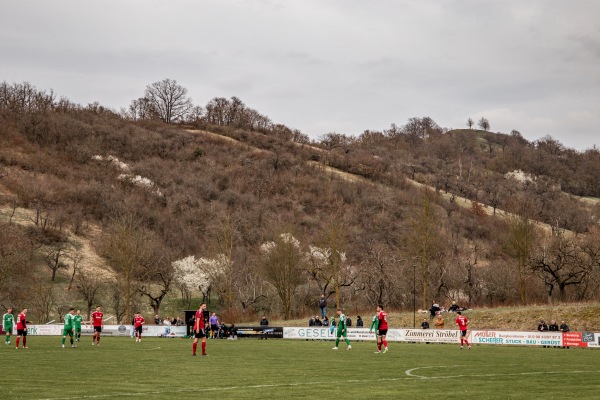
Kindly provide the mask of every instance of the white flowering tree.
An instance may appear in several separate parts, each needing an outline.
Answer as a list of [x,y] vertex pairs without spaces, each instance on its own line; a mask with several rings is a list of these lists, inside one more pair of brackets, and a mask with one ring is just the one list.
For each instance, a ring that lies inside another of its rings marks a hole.
[[282,233],[272,241],[266,242],[261,245],[262,261],[263,271],[266,279],[275,289],[282,303],[284,315],[284,319],[289,319],[291,312],[291,308],[294,295],[298,286],[304,282],[303,275],[305,270],[306,260],[299,241],[290,233]]
[[182,290],[183,297],[189,299],[194,292],[198,291],[202,294],[205,301],[210,301],[210,293],[213,287],[219,280],[227,270],[231,268],[231,263],[228,258],[221,254],[213,258],[200,258],[196,259],[195,256],[189,256],[180,260],[173,262],[175,277],[176,281]]
[[200,266],[200,262],[193,255],[173,262],[175,280],[179,286],[182,292],[182,296],[188,303],[188,308],[190,305],[191,297],[194,292],[199,291],[206,297],[210,287],[210,277]]

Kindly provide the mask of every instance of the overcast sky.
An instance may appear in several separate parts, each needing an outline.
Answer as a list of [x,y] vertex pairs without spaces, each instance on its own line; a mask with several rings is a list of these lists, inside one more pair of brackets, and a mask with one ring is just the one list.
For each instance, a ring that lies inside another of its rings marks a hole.
[[274,120],[316,138],[331,131],[355,136],[366,130],[384,130],[394,123],[401,126],[411,117],[429,116],[445,128],[465,128],[467,119],[488,118],[492,131],[507,133],[516,128],[530,141],[550,135],[567,146],[581,150],[600,144],[600,1],[596,0],[355,0],[161,0],[93,0],[0,0],[0,81],[28,82],[84,105],[94,101],[117,110],[144,94],[146,85],[170,77],[186,88],[195,104],[204,106],[211,98],[237,96],[249,106]]

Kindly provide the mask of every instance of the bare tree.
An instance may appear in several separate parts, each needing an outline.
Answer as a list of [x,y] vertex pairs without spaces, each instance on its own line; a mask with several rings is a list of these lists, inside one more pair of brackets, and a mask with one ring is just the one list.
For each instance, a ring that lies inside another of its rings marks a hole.
[[110,262],[114,270],[120,275],[124,298],[124,308],[125,318],[128,322],[131,316],[132,296],[134,292],[134,283],[140,275],[142,264],[147,259],[149,248],[145,245],[149,238],[147,232],[141,225],[140,221],[133,214],[124,214],[113,219],[111,224],[106,231],[103,241],[103,251],[104,255]]
[[72,248],[71,242],[66,241],[60,241],[53,244],[47,252],[45,259],[46,265],[51,271],[51,281],[54,282],[55,280],[56,274],[59,270],[68,268],[68,264],[67,264],[62,260],[68,257]]
[[77,273],[75,277],[75,286],[77,291],[86,304],[86,318],[89,320],[92,308],[95,302],[96,302],[103,287],[102,281],[97,275],[90,271],[82,270]]
[[490,127],[490,123],[489,122],[486,118],[482,117],[478,122],[478,126],[485,131],[489,131]]
[[193,107],[191,100],[187,96],[187,89],[180,85],[175,80],[165,79],[147,86],[145,96],[152,108],[157,114],[160,119],[167,123],[175,122],[180,120],[184,120],[187,115]]
[[289,233],[284,233],[277,236],[274,241],[265,243],[261,247],[263,254],[263,270],[266,280],[270,282],[274,287],[279,296],[283,306],[284,315],[284,319],[289,320],[291,313],[292,301],[298,286],[303,282],[304,262],[304,257],[298,240]]
[[472,128],[474,124],[474,122],[472,118],[468,118],[467,123],[467,127],[468,125],[469,129],[473,129]]

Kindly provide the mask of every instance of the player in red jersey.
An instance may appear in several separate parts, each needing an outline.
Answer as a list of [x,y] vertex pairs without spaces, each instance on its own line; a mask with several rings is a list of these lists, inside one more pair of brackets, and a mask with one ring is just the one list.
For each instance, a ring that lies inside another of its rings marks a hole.
[[206,303],[201,303],[200,307],[197,311],[195,316],[194,333],[195,336],[192,348],[194,357],[196,354],[198,340],[202,338],[201,348],[202,356],[206,356],[206,337],[205,328],[204,311],[206,308]]
[[377,336],[378,352],[382,352],[381,351],[382,344],[384,348],[383,353],[386,353],[388,350],[388,346],[386,338],[387,333],[388,329],[387,314],[384,310],[383,306],[380,304],[377,308],[378,329]]
[[144,322],[145,324],[145,319],[142,317],[140,312],[137,312],[135,315],[133,320],[134,324],[135,334],[136,338],[136,342],[141,342],[143,326]]
[[99,304],[96,308],[96,311],[93,312],[91,316],[93,329],[94,330],[92,338],[92,345],[98,344],[99,347],[100,337],[104,324],[103,318],[103,314],[101,311],[101,307]]
[[22,337],[23,344],[23,348],[26,349],[28,348],[26,344],[27,334],[27,324],[26,315],[28,310],[25,308],[18,314],[17,319],[17,332],[16,345],[16,349],[18,349],[20,340]]
[[456,311],[457,316],[454,322],[458,325],[460,332],[461,330],[461,339],[460,337],[461,344],[460,349],[463,349],[463,341],[468,347],[468,349],[471,349],[471,347],[467,339],[466,340],[467,332],[467,326],[469,322],[468,320],[469,319],[464,316],[462,316],[460,311]]

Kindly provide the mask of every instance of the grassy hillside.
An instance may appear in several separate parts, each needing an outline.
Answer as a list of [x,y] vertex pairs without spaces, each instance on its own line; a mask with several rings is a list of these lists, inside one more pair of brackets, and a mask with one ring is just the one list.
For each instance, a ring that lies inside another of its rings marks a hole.
[[[463,315],[467,316],[470,321],[469,326],[473,329],[487,329],[528,331],[535,330],[540,319],[544,319],[548,323],[552,320],[556,320],[558,324],[563,320],[575,331],[591,331],[600,332],[600,303],[576,303],[575,304],[547,305],[531,305],[524,307],[510,307],[476,308],[464,311]],[[391,327],[400,328],[413,327],[413,311],[400,312],[387,310]],[[308,318],[286,321],[275,319],[268,320],[272,326],[308,326]],[[375,311],[351,311],[346,314],[356,321],[356,315],[361,315],[367,328]],[[454,320],[457,314],[449,313],[443,313],[446,329],[457,329]],[[430,322],[429,313],[416,312],[416,326],[419,327],[424,317]],[[246,321],[255,325],[258,321]]]

